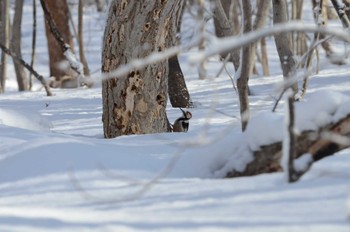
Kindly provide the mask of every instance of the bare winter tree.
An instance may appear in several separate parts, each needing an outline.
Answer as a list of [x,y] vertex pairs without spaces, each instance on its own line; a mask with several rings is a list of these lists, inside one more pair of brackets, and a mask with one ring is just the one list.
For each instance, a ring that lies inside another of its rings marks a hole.
[[[213,12],[214,16],[214,23],[216,36],[220,38],[239,34],[240,28],[237,24],[239,24],[237,12],[233,12],[230,14],[230,9],[237,11],[237,1],[221,0],[215,0],[215,7]],[[220,55],[224,58],[229,54],[229,61],[233,63],[236,70],[238,69],[240,60],[240,50],[236,49],[229,53],[224,53]],[[230,15],[235,19],[237,20],[231,20]]]
[[[33,68],[35,60],[36,44],[37,25],[36,1],[37,0],[33,0],[33,5],[32,3],[33,9],[33,22],[32,39],[32,50],[31,61],[30,65],[32,69]],[[33,89],[32,88],[33,83],[32,82],[32,74],[30,71],[29,80],[29,90]]]
[[[275,40],[276,46],[280,60],[283,72],[284,79],[289,79],[295,77],[296,69],[296,62],[293,51],[291,33],[276,33],[275,36]],[[287,0],[273,0],[273,20],[274,24],[285,23],[289,21],[288,16]],[[298,86],[296,82],[290,83],[293,87],[295,94],[298,90]]]
[[84,67],[84,75],[86,76],[90,76],[90,70],[89,70],[87,61],[85,55],[84,48],[84,44],[83,25],[83,1],[81,0],[79,0],[78,9],[78,36],[79,52],[79,56],[82,63]]
[[[182,11],[183,0],[165,1],[161,0],[157,0],[149,2],[137,1],[138,0],[124,1],[115,0],[111,2],[103,41],[102,66],[102,72],[107,73],[137,58],[143,58],[154,52],[163,51],[167,46],[167,41],[175,36],[177,31],[177,23]],[[167,60],[150,65],[147,65],[145,68],[131,71],[126,75],[104,80],[102,82],[103,113],[102,118],[105,138],[111,138],[122,135],[165,132],[169,130],[168,122],[166,113],[167,91],[168,63]]]
[[[252,71],[253,65],[253,44],[248,44],[242,48],[242,59],[240,62],[239,70],[240,68],[239,76],[237,82],[237,87],[239,96],[241,117],[242,131],[245,130],[249,120],[250,109],[249,108],[248,84],[249,77]],[[242,1],[243,15],[243,33],[249,33],[252,29],[252,15],[251,13],[252,9],[250,1]]]
[[[24,0],[16,0],[15,3],[15,11],[13,23],[12,28],[12,33],[11,46],[10,44],[11,49],[16,56],[21,59],[22,56],[21,51],[21,26],[22,22],[23,4]],[[28,90],[29,87],[26,73],[22,64],[15,59],[13,59],[17,80],[18,85],[18,89],[19,91],[23,91]]]
[[[4,46],[9,47],[9,23],[10,25],[9,18],[9,1],[7,0],[2,0],[0,3],[0,43],[6,45]],[[6,77],[7,63],[7,57],[6,53],[2,51],[1,53],[0,74],[0,93],[3,93],[5,90]]]
[[[48,22],[46,22],[46,34],[48,42],[48,46],[50,62],[50,75],[55,78],[56,83],[60,83],[59,86],[52,86],[55,87],[78,87],[77,81],[67,82],[69,81],[64,82],[63,79],[76,79],[77,74],[67,65],[61,65],[66,61],[67,61],[62,51],[61,46],[57,41],[50,28]],[[57,29],[65,42],[73,49],[73,38],[70,31],[69,24],[69,15],[67,1],[65,0],[58,1],[54,0],[43,1],[56,25]]]
[[[168,89],[169,97],[170,102],[173,107],[178,107],[187,108],[192,106],[192,104],[185,80],[179,61],[178,56],[174,56],[169,58],[168,62],[169,66],[168,85]],[[175,36],[169,39],[167,47],[174,46],[179,43],[179,37]],[[177,33],[178,35],[182,32],[180,30],[181,26],[181,21],[184,10],[184,6],[180,17],[178,17],[177,28]]]

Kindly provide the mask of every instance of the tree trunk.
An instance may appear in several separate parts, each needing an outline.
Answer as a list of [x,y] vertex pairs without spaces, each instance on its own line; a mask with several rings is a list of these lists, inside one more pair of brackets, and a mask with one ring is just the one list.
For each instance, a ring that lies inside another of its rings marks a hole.
[[95,0],[96,5],[98,12],[102,12],[104,8],[105,3],[106,5],[105,0]]
[[[147,56],[156,51],[163,51],[168,45],[168,40],[172,40],[176,35],[178,18],[181,14],[183,0],[175,0],[171,1],[157,0],[146,2],[135,0],[123,1],[115,0],[111,2],[103,42],[102,65],[102,72],[107,73],[137,58],[142,58]],[[111,138],[122,135],[135,134],[142,134],[167,132],[168,128],[166,111],[168,76],[168,60],[146,66],[145,68],[138,70],[131,70],[128,75],[107,79],[102,81],[102,89],[103,113],[102,118],[105,138]]]
[[[237,87],[239,95],[240,107],[242,130],[243,131],[245,130],[249,120],[250,114],[249,104],[248,89],[248,84],[249,76],[252,70],[253,66],[253,53],[252,55],[253,49],[254,44],[250,44],[242,47],[242,59],[240,65],[240,75],[237,81]],[[250,1],[242,1],[243,15],[243,32],[246,33],[250,32],[252,29],[252,24],[251,20],[252,16],[251,13],[252,9]]]
[[[296,66],[297,62],[294,58],[291,33],[277,33],[275,36],[275,42],[283,72],[284,79],[287,80],[291,78],[295,77],[296,71]],[[287,4],[286,0],[273,0],[273,20],[274,24],[284,23],[288,22],[288,16]],[[297,94],[298,88],[298,84],[293,82],[294,83],[290,83],[293,87],[293,91]]]
[[[303,32],[297,32],[296,35],[297,36],[293,35],[294,40],[293,38],[292,42],[294,42],[293,46],[295,54],[299,55],[300,56],[304,55],[307,51],[308,50],[307,41],[307,35]],[[300,21],[302,20],[303,6],[303,0],[294,0],[292,3],[292,20],[296,20]]]
[[[66,61],[63,53],[61,47],[52,34],[49,27],[46,21],[45,26],[47,39],[48,43],[48,47],[50,62],[50,75],[54,77],[56,81],[60,82],[59,81],[66,76],[70,76],[74,77],[77,75],[69,68],[69,65],[62,67],[62,62]],[[56,0],[46,0],[45,2],[48,9],[52,17],[52,18],[56,25],[58,30],[66,43],[73,49],[73,38],[70,31],[69,26],[69,15],[67,1],[63,0],[58,1]]]
[[[33,0],[32,6],[33,8],[33,21],[32,38],[32,48],[31,61],[30,65],[33,70],[34,63],[35,61],[36,43],[37,25],[37,19],[36,4],[36,0]],[[29,90],[32,90],[33,83],[32,74],[30,71],[29,78]]]
[[179,61],[177,56],[175,56],[170,58],[168,62],[169,66],[168,86],[168,90],[170,102],[173,107],[178,107],[187,108],[192,106],[191,100],[182,71],[180,66]]
[[[239,31],[235,31],[231,22],[229,15],[229,11],[226,10],[231,8],[231,1],[225,0],[215,0],[215,8],[213,13],[214,15],[214,25],[216,36],[220,38],[229,36],[236,35],[240,32]],[[222,59],[226,59],[224,58],[228,55],[230,55],[229,60],[231,62],[234,64],[235,70],[237,70],[239,66],[240,54],[240,49],[236,49],[231,52],[220,54]]]
[[[6,45],[4,46],[9,47],[9,23],[10,25],[9,18],[9,4],[8,0],[3,0],[1,1],[0,2],[0,43]],[[6,76],[7,68],[7,55],[2,50],[1,53],[0,74],[0,93],[4,93],[5,91]]]
[[[257,13],[254,21],[253,30],[256,30],[260,29],[265,26],[269,11],[270,7],[270,1],[263,0],[259,0],[256,5],[257,7]],[[268,59],[266,51],[266,42],[264,38],[263,37],[261,44],[261,64],[262,64],[265,76],[269,76],[265,74],[268,73]],[[252,47],[253,50],[252,53],[253,58],[252,58],[254,66],[255,66],[255,55],[257,50],[258,42],[256,42]],[[264,44],[265,42],[265,46],[263,46]]]
[[[190,97],[181,67],[179,63],[178,56],[173,57],[169,58],[168,63],[169,67],[168,84],[168,91],[170,102],[173,107],[178,107],[187,108],[192,106],[192,103]],[[177,28],[177,34],[181,34],[181,23],[183,15],[185,4],[184,4],[181,11],[180,17],[178,17]],[[168,41],[168,47],[170,47],[178,44],[179,40],[177,36]]]
[[[11,49],[16,56],[21,59],[22,58],[21,51],[21,26],[22,22],[23,4],[24,0],[16,0],[15,3],[15,11],[13,23],[12,28],[12,32]],[[16,60],[14,59],[13,61],[14,63],[17,80],[18,85],[18,89],[19,91],[23,91],[28,90],[28,82],[27,78],[26,73],[23,66]]]
[[260,42],[261,58],[261,62],[263,70],[263,75],[266,76],[270,76],[269,65],[267,50],[266,45],[266,37],[262,38]]
[[83,1],[81,0],[79,0],[78,13],[78,28],[79,52],[80,61],[81,61],[84,67],[84,76],[90,76],[90,70],[89,70],[87,61],[85,56],[84,49],[84,45],[83,26]]

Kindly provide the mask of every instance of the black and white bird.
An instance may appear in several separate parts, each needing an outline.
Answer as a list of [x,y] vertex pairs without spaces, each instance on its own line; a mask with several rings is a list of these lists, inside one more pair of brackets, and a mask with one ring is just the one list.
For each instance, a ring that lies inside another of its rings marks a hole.
[[173,125],[173,132],[187,132],[189,127],[189,121],[192,117],[192,116],[191,112],[187,111],[185,111],[180,108],[181,112],[182,110],[183,115],[177,119],[175,121]]

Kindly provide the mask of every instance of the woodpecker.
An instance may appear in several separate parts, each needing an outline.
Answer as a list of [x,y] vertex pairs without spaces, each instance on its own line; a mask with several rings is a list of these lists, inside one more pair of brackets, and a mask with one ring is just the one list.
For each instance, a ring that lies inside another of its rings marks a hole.
[[185,111],[180,108],[181,112],[182,110],[183,115],[177,119],[175,121],[173,125],[173,132],[187,132],[188,130],[189,125],[189,121],[192,117],[192,116],[191,112],[187,111]]

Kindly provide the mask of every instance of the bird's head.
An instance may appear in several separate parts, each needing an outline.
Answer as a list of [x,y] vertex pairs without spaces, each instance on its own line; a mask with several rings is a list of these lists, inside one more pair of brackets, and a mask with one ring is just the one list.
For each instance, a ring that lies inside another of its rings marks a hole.
[[192,118],[192,113],[188,111],[184,111],[184,110],[180,108],[181,112],[182,111],[184,118],[188,119],[188,120]]

